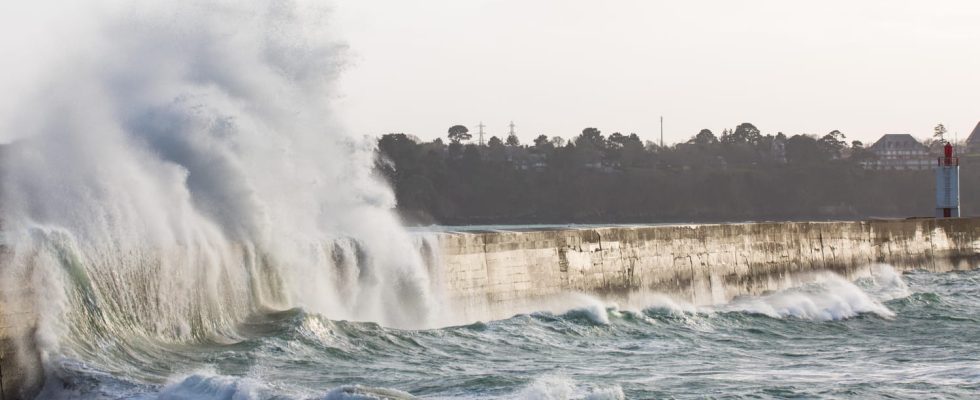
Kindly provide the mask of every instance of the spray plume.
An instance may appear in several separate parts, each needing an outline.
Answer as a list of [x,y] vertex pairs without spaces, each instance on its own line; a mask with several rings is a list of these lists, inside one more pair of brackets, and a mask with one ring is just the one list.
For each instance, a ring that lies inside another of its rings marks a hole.
[[47,357],[58,352],[99,353],[99,344],[126,337],[167,343],[235,338],[237,325],[249,315],[297,306],[336,319],[370,320],[397,327],[426,327],[434,314],[428,272],[414,242],[390,211],[395,204],[391,190],[373,175],[374,141],[346,133],[331,111],[334,81],[344,64],[345,45],[334,40],[326,20],[331,10],[314,4],[274,1],[99,4],[69,19],[78,25],[59,30],[72,34],[27,87],[35,89],[0,118],[5,140],[0,158],[0,217],[9,252],[2,269],[7,286],[31,285],[39,317],[38,340]]

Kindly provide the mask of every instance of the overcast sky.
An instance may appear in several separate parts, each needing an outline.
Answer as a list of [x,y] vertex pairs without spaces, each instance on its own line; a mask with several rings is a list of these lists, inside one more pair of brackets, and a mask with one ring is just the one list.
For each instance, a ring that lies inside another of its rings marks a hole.
[[705,127],[717,132],[750,121],[766,133],[824,133],[838,128],[850,139],[872,141],[884,133],[907,133],[926,138],[938,122],[965,137],[980,120],[980,1],[746,1],[424,0],[338,0],[336,21],[352,52],[352,64],[342,79],[339,106],[350,127],[366,134],[405,132],[427,139],[445,135],[449,125],[460,123],[472,129],[482,120],[490,134],[504,135],[511,119],[525,142],[539,134],[573,136],[589,125],[606,132],[635,132],[648,141],[659,137],[659,116],[664,116],[666,142],[684,141]]

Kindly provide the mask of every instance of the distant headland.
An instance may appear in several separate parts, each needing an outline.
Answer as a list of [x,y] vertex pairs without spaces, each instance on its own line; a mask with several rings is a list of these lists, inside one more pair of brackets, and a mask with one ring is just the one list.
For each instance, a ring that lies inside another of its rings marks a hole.
[[[941,124],[922,141],[909,134],[886,134],[873,144],[851,141],[837,129],[824,135],[765,133],[751,123],[743,123],[717,134],[705,128],[685,142],[673,144],[642,140],[636,133],[605,133],[591,126],[570,139],[540,135],[530,144],[521,143],[513,129],[506,138],[488,137],[457,124],[449,128],[445,138],[426,142],[400,132],[380,137],[378,172],[391,182],[398,198],[398,211],[409,224],[646,223],[661,222],[714,222],[764,220],[821,220],[932,216],[935,159],[942,153],[945,129]],[[962,162],[962,193],[964,216],[973,213],[980,200],[980,133],[957,145]]]

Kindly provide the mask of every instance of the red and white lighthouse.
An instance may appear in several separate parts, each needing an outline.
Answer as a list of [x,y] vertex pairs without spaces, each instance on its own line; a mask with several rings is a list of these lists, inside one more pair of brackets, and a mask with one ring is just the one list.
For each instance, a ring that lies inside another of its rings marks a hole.
[[948,142],[944,147],[944,155],[938,159],[938,165],[936,171],[936,218],[953,218],[960,217],[959,198],[959,162],[958,157],[954,157],[954,147]]

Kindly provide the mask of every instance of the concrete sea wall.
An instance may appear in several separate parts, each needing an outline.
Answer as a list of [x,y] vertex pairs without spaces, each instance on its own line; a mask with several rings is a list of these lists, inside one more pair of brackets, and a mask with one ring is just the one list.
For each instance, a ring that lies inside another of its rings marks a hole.
[[888,263],[900,270],[921,269],[936,271],[976,267],[980,250],[980,219],[962,218],[941,220],[927,219],[844,222],[804,222],[666,226],[614,227],[591,229],[566,229],[519,232],[449,233],[440,235],[442,274],[440,284],[461,312],[475,319],[508,317],[514,313],[533,310],[538,300],[570,291],[616,297],[639,291],[662,293],[698,305],[724,303],[737,296],[759,294],[793,285],[794,279],[813,271],[830,270],[851,279],[868,271],[875,263]]
[[[508,317],[519,312],[535,310],[545,301],[573,291],[615,298],[645,291],[661,293],[699,305],[725,302],[739,295],[758,294],[792,285],[795,278],[814,271],[831,270],[847,277],[857,277],[876,263],[888,263],[901,270],[920,268],[935,271],[974,268],[980,260],[980,218],[930,219],[845,222],[756,223],[678,226],[650,226],[473,233],[437,233],[437,241],[422,241],[436,285],[466,320]],[[31,290],[4,282],[0,287],[0,369],[3,400],[30,398],[37,391],[42,375],[37,351],[33,348],[36,314],[29,302]],[[0,244],[0,268],[9,255]]]
[[[7,274],[0,274],[6,281],[0,283],[0,400],[7,400],[31,398],[37,393],[43,378],[39,357],[34,345],[35,335],[36,313],[32,302],[33,294],[30,288],[23,285],[22,282],[30,282],[26,278]],[[9,256],[7,248],[0,243],[0,268],[6,265]]]

